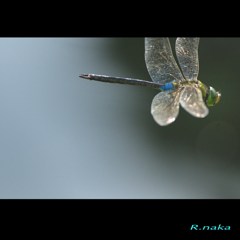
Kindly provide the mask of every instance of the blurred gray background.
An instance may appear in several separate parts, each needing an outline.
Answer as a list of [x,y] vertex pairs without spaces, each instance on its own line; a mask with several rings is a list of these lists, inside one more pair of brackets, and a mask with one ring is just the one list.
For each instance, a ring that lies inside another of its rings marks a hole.
[[[150,80],[144,61],[144,38],[0,38],[0,198],[149,198],[171,199],[206,198],[240,198],[240,192],[240,109],[239,105],[240,91],[240,38],[201,38],[199,50],[200,62],[200,80],[222,92],[222,100],[219,105],[210,109],[210,114],[204,119],[194,118],[182,109],[175,123],[166,127],[160,127],[154,121],[150,113],[151,102],[157,91],[153,89],[88,81],[77,77],[82,73],[93,73]],[[171,42],[175,42],[174,37]]]

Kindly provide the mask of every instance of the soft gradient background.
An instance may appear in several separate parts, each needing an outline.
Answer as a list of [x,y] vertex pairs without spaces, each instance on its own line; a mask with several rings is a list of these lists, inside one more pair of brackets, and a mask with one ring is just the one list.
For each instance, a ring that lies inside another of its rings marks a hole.
[[[144,38],[0,38],[0,198],[172,198],[240,198],[240,105],[240,38],[201,38],[200,43],[200,72],[199,79],[222,92],[222,101],[218,106],[211,108],[209,116],[204,119],[196,119],[181,109],[180,114],[176,122],[167,127],[160,127],[154,121],[150,113],[151,102],[157,91],[141,87],[117,85],[84,80],[77,77],[81,73],[92,73],[144,79],[150,79],[144,61]],[[173,44],[176,39],[171,39]]]

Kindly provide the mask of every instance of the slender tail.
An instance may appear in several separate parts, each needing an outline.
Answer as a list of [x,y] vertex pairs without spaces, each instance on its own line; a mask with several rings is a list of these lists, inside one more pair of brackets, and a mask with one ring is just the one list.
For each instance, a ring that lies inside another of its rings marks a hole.
[[140,86],[149,87],[159,90],[162,85],[157,83],[152,82],[143,80],[129,78],[113,77],[109,76],[92,74],[81,74],[79,77],[90,80],[92,80],[104,82],[113,83],[124,84]]

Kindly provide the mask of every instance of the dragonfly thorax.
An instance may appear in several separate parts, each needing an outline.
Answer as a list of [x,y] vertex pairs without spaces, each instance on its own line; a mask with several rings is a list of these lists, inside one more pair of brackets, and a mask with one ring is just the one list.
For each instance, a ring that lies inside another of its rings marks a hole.
[[206,105],[209,107],[216,105],[220,100],[221,98],[221,93],[215,90],[213,87],[209,86],[209,87],[204,84],[201,81],[197,80],[191,81],[185,80],[187,81],[176,82],[170,83],[172,84],[172,88],[170,89],[169,84],[169,83],[164,85],[163,90],[170,90],[180,89],[188,86],[192,86],[193,87],[201,90],[203,99]]
[[174,83],[180,87],[188,86],[192,86],[197,88],[201,88],[203,84],[202,82],[198,80],[192,80],[194,81],[185,80],[187,81],[183,81],[176,83]]
[[207,87],[200,81],[198,80],[188,81],[190,80],[186,80],[184,81],[178,82],[174,82],[172,83],[173,87],[173,89],[183,89],[184,87],[191,86],[195,88],[201,89],[203,96],[205,97],[207,91]]
[[213,87],[209,86],[209,87],[204,84],[200,81],[199,80],[189,81],[186,80],[176,84],[179,85],[175,87],[177,87],[192,86],[201,90],[203,99],[207,106],[210,107],[215,105],[220,101],[221,97],[221,93],[215,90]]

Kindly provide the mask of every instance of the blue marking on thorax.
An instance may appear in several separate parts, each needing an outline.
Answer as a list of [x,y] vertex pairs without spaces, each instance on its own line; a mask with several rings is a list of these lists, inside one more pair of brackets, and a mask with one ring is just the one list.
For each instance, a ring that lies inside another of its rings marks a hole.
[[174,88],[174,87],[173,83],[167,83],[160,87],[161,90],[164,91],[173,90]]

